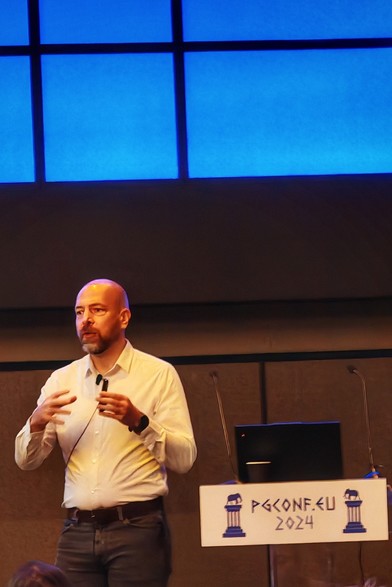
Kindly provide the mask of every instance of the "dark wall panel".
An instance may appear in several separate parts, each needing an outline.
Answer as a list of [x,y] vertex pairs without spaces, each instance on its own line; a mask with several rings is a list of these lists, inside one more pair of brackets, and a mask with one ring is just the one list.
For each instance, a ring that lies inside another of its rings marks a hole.
[[124,284],[134,304],[170,304],[305,299],[366,298],[392,295],[392,248],[390,244],[390,220],[392,216],[391,176],[376,176],[305,178],[286,178],[117,183],[24,185],[0,187],[0,264],[4,286],[0,291],[0,308],[72,307],[76,292],[87,280],[106,275]]
[[14,442],[15,436],[35,407],[40,388],[49,375],[49,371],[0,372],[0,396],[2,400],[2,408],[0,412],[0,440],[2,448],[2,455],[0,461],[0,503],[1,511],[0,528],[0,550],[2,554],[2,562],[0,568],[0,584],[4,585],[13,570],[24,561],[37,558],[53,563],[53,554],[58,534],[61,528],[63,516],[60,506],[62,500],[64,467],[60,451],[55,451],[39,470],[24,472],[19,469],[14,460]]

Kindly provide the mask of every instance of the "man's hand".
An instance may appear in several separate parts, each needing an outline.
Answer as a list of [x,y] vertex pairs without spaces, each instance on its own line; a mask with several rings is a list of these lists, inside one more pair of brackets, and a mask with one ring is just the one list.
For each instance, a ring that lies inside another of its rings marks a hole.
[[30,428],[31,432],[37,432],[43,430],[50,421],[56,424],[62,424],[65,422],[59,416],[71,414],[71,410],[63,408],[77,400],[76,396],[63,397],[69,394],[69,390],[63,390],[52,394],[39,406],[35,410],[30,419]]
[[143,414],[134,406],[127,396],[120,394],[108,392],[101,392],[97,398],[99,413],[103,416],[115,419],[130,428],[135,428],[139,423],[140,419]]

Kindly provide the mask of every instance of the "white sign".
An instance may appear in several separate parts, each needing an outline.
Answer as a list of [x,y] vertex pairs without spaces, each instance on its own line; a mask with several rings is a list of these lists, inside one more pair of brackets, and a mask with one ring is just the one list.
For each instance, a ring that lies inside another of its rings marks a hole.
[[388,540],[387,491],[385,479],[345,479],[347,480],[279,483],[229,484],[205,486],[200,486],[200,504],[201,540],[202,546],[233,546],[246,545]]

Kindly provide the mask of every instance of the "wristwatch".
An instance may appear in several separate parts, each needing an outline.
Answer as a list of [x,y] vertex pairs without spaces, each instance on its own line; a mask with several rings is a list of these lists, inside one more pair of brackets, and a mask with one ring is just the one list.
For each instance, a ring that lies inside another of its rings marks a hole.
[[146,429],[149,424],[149,419],[147,415],[143,414],[140,419],[139,423],[136,427],[132,428],[129,427],[129,430],[135,432],[136,434],[140,434],[142,431]]

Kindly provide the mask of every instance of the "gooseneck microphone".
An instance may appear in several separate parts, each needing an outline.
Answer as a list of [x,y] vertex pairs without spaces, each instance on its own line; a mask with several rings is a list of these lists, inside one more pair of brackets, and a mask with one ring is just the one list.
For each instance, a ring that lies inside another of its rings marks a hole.
[[378,475],[374,463],[372,446],[370,425],[368,404],[367,389],[365,377],[363,375],[358,369],[351,365],[346,367],[350,373],[358,376],[361,381],[362,387],[363,401],[366,427],[367,431],[367,439],[368,451],[369,463],[371,472],[370,472],[369,476],[373,476],[372,474]]
[[236,483],[240,483],[238,476],[233,465],[231,449],[230,444],[224,412],[223,407],[221,396],[219,389],[218,380],[218,374],[214,371],[209,373],[209,374],[213,381],[216,396],[218,405],[221,422],[222,428],[223,430],[227,454],[231,469],[233,473],[234,479]]

